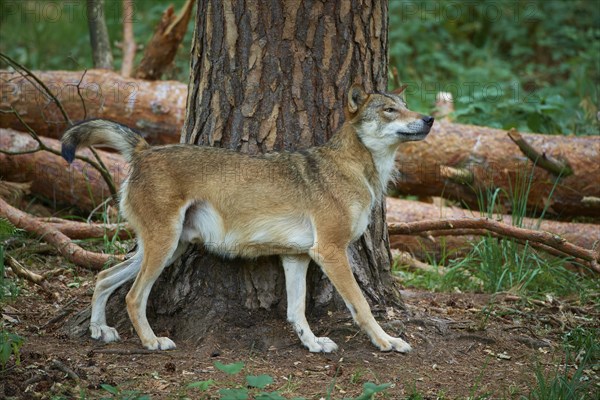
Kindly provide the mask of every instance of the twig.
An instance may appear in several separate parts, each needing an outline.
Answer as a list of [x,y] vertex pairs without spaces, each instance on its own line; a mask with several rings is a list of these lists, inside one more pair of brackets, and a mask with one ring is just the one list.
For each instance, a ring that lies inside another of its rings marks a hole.
[[62,311],[58,314],[49,320],[43,325],[39,329],[43,329],[60,321],[74,311],[74,309],[69,307],[74,304],[77,300],[77,298],[73,298],[62,307]]
[[136,349],[132,350],[128,349],[94,349],[90,352],[100,354],[106,354],[129,355],[170,355],[166,352],[159,352],[150,350],[140,349]]
[[81,379],[80,378],[74,371],[58,360],[53,358],[52,362],[52,366],[57,369],[65,373],[70,378],[75,381],[79,381]]
[[544,153],[541,153],[534,148],[513,128],[507,132],[507,133],[510,138],[519,148],[525,156],[526,156],[536,165],[557,176],[565,177],[573,174],[573,171],[567,162],[554,159]]
[[591,267],[595,272],[600,273],[600,267],[598,263],[600,257],[595,251],[586,249],[568,242],[559,236],[548,232],[538,231],[512,226],[504,223],[484,218],[462,218],[458,219],[434,220],[419,221],[408,223],[393,223],[388,225],[390,235],[395,234],[401,234],[408,235],[439,230],[445,230],[450,234],[452,230],[477,229],[484,229],[506,237],[512,237],[519,240],[540,244],[557,250],[572,257],[589,262]]
[[77,265],[97,271],[102,269],[105,265],[113,263],[115,261],[123,259],[123,257],[91,252],[84,249],[72,242],[70,238],[56,229],[52,225],[42,223],[32,216],[11,206],[0,198],[0,215],[4,217],[17,227],[38,235],[42,237],[44,241],[56,247],[59,253],[70,261]]
[[87,73],[87,68],[85,68],[83,73],[77,85],[76,84],[77,93],[79,97],[80,98],[84,113],[83,120],[87,119],[87,108],[85,102],[81,93],[81,89],[80,86],[83,81],[84,78]]
[[112,199],[113,198],[108,198],[106,199],[93,209],[90,212],[86,220],[88,222],[86,223],[91,223],[93,216],[97,211],[107,205],[107,203],[111,201]]

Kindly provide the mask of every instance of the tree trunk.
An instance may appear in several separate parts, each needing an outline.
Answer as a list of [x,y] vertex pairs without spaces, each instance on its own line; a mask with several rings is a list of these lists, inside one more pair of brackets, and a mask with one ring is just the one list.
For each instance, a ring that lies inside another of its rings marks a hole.
[[395,185],[399,192],[405,194],[428,196],[441,196],[458,200],[473,208],[478,209],[478,191],[502,189],[499,198],[504,213],[511,213],[510,201],[513,193],[519,196],[525,192],[524,188],[531,181],[527,203],[528,211],[539,213],[548,205],[548,214],[561,217],[586,216],[600,216],[600,136],[585,137],[552,135],[523,134],[523,138],[545,157],[563,161],[570,166],[574,174],[560,177],[541,167],[539,163],[534,167],[533,163],[509,137],[506,131],[496,129],[451,123],[446,121],[440,121],[435,123],[427,139],[421,142],[414,142],[401,146],[397,154],[397,165],[402,174]]
[[[60,102],[71,119],[75,122],[89,118],[104,118],[113,120],[139,130],[150,143],[156,144],[179,143],[181,129],[184,119],[187,88],[185,84],[173,81],[148,81],[131,78],[125,78],[116,72],[104,70],[88,70],[87,72],[79,71],[34,71],[35,75],[48,87]],[[59,139],[67,126],[58,108],[51,98],[37,90],[32,83],[15,72],[0,70],[0,106],[4,109],[14,108],[26,123],[40,135]],[[0,127],[25,131],[21,122],[12,113],[0,113]]]
[[[387,78],[387,1],[378,0],[366,5],[358,1],[330,2],[291,1],[253,2],[230,0],[219,2],[199,1],[194,39],[187,116],[182,135],[187,143],[224,147],[252,153],[274,150],[294,150],[325,143],[342,122],[345,96],[352,82],[361,82],[369,91],[385,91]],[[275,310],[278,318],[283,318],[286,303],[283,272],[277,257],[262,257],[256,260],[224,260],[196,247],[187,251],[180,261],[164,272],[155,285],[147,307],[152,325],[158,331],[169,331],[175,338],[196,339],[205,335],[217,324],[228,323],[253,327],[266,310]],[[368,230],[351,248],[349,254],[354,273],[367,298],[373,305],[403,307],[390,272],[391,260],[383,205],[377,205]],[[317,267],[313,264],[309,272],[309,316],[321,315],[326,310],[345,308],[343,302]],[[117,312],[115,323],[125,320],[122,303],[125,289],[109,303],[109,315]],[[244,331],[256,339],[264,335],[262,323],[254,329]]]
[[106,24],[104,9],[104,0],[87,0],[87,15],[94,67],[101,69],[113,69],[113,58],[111,50],[110,41]]

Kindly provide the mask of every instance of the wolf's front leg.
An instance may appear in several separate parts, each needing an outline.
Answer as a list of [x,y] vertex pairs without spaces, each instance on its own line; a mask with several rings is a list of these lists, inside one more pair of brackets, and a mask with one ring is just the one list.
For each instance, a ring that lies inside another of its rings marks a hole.
[[366,300],[354,277],[347,257],[346,246],[325,246],[329,251],[319,251],[319,246],[315,245],[309,252],[310,256],[319,264],[324,272],[331,281],[336,289],[340,294],[351,312],[355,321],[367,334],[370,338],[373,344],[383,351],[395,351],[404,353],[411,350],[411,346],[402,339],[390,336],[382,329],[373,316]]
[[309,255],[300,255],[298,256],[281,256],[285,275],[288,305],[287,312],[287,317],[301,341],[311,352],[322,352],[329,353],[337,350],[337,344],[327,337],[316,337],[310,328],[306,319],[305,312],[306,288],[306,275],[310,260]]

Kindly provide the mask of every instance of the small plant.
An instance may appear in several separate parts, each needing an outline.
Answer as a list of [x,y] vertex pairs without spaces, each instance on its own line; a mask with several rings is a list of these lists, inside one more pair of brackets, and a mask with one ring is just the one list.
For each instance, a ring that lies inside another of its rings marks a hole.
[[6,219],[0,218],[0,303],[6,298],[14,298],[18,293],[18,287],[13,282],[5,280],[5,266],[4,261],[5,257],[4,241],[18,234],[19,230],[8,221]]
[[16,365],[20,365],[20,350],[24,342],[23,338],[17,334],[11,333],[3,329],[0,333],[0,364],[2,371],[6,366],[11,357],[14,356]]
[[591,329],[578,327],[563,335],[563,346],[566,352],[564,365],[558,365],[554,371],[546,372],[542,365],[537,365],[535,373],[537,383],[530,390],[528,398],[533,400],[552,399],[576,399],[574,400],[593,398],[592,393],[594,389],[587,374],[600,361],[600,345],[597,340],[600,329]]
[[[287,398],[281,395],[279,391],[265,391],[266,388],[274,383],[273,379],[270,375],[264,374],[259,375],[245,375],[245,386],[232,384],[224,385],[230,387],[223,387],[218,390],[220,400],[245,400],[249,399],[262,400],[287,400]],[[382,384],[378,385],[371,382],[366,382],[363,386],[362,392],[358,397],[352,398],[346,398],[343,400],[368,400],[373,398],[378,393],[385,392],[390,386],[390,384]],[[234,376],[238,374],[244,369],[244,362],[239,362],[228,364],[223,364],[219,362],[215,362],[215,367],[230,376]],[[204,392],[208,391],[211,387],[219,386],[219,383],[212,380],[196,381],[187,385],[187,389],[197,391]],[[329,390],[324,398],[330,399],[331,395]],[[304,400],[303,398],[295,397],[290,400]]]
[[115,386],[108,384],[100,384],[101,388],[112,395],[111,397],[104,397],[100,399],[105,400],[113,399],[124,400],[150,400],[150,396],[143,394],[139,391],[133,390],[123,390],[117,386]]

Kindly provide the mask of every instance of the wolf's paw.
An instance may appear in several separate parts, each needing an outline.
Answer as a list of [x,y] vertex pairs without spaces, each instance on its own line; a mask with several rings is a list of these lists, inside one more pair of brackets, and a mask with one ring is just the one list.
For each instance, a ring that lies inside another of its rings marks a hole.
[[412,349],[410,345],[402,339],[389,336],[387,337],[373,342],[380,350],[385,352],[394,351],[402,353],[406,353],[411,351]]
[[175,344],[172,340],[167,337],[157,337],[153,340],[148,342],[149,343],[144,343],[144,347],[149,350],[169,350],[177,348]]
[[338,348],[337,344],[332,340],[327,337],[316,337],[308,343],[306,343],[307,347],[308,347],[310,352],[317,352],[330,353],[336,351]]
[[102,325],[91,323],[89,328],[92,338],[97,340],[101,340],[106,343],[108,343],[120,340],[119,334],[115,328],[110,327],[106,325]]

